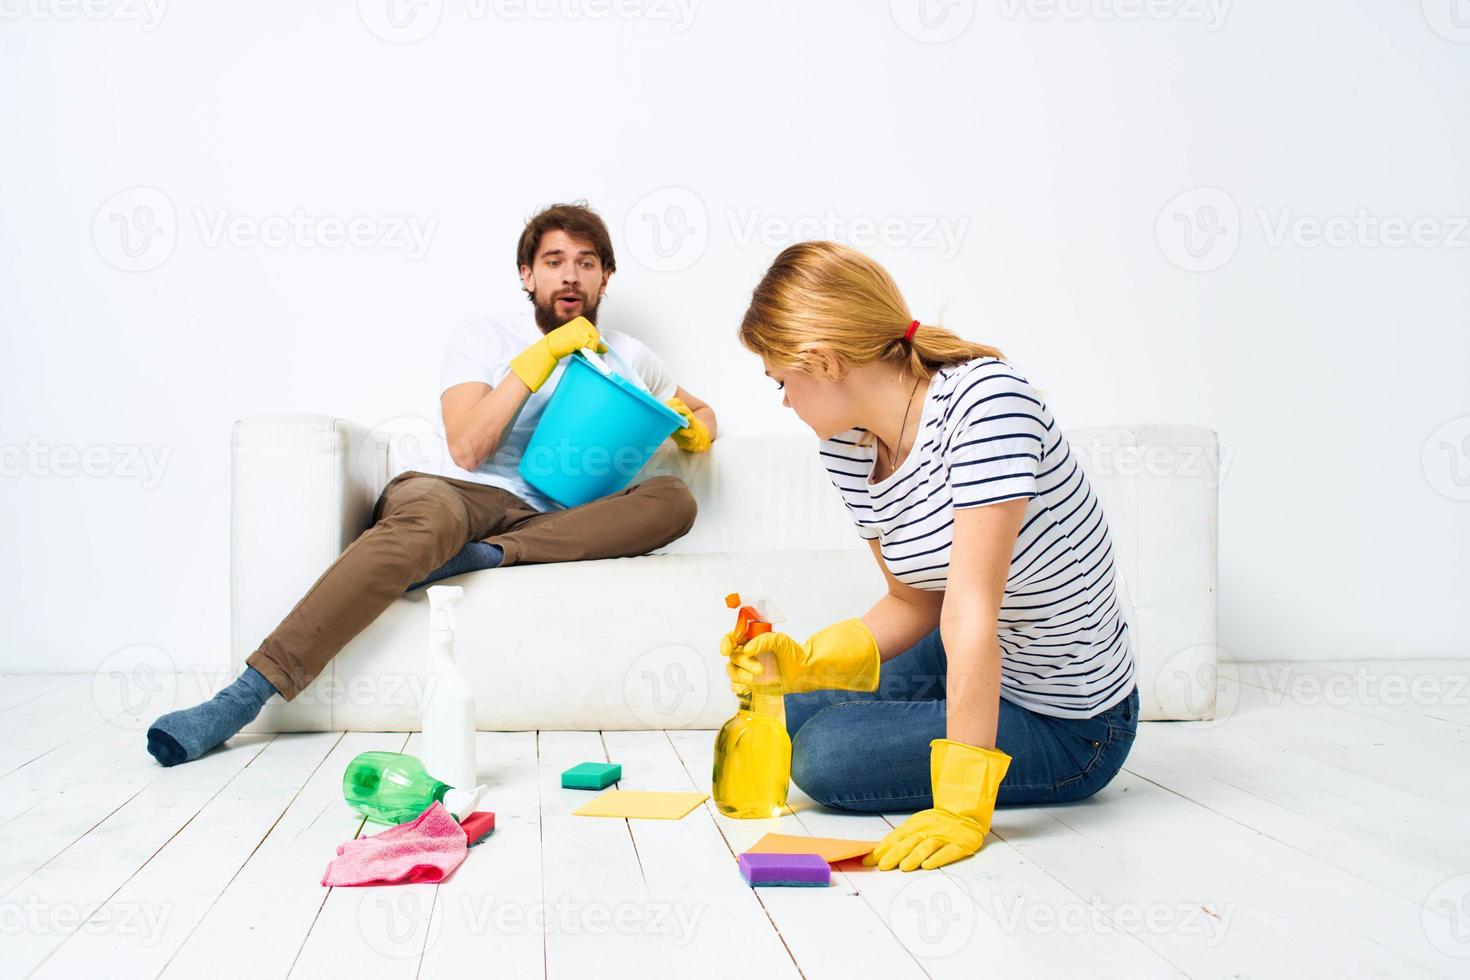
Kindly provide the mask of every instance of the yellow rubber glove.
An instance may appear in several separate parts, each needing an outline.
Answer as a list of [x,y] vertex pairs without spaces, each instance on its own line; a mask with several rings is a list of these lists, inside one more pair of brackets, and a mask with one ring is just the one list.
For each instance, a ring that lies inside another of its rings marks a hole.
[[599,353],[606,352],[607,347],[601,340],[597,329],[586,317],[579,316],[548,333],[528,347],[511,361],[510,368],[533,392],[537,391],[548,379],[561,359],[582,348],[593,348]]
[[999,749],[985,748],[947,739],[933,739],[931,744],[931,784],[934,807],[914,814],[888,833],[862,863],[887,871],[897,867],[904,871],[937,868],[980,851],[989,829],[998,791],[1012,758]]
[[670,437],[680,448],[690,452],[699,453],[707,451],[712,444],[708,427],[702,420],[698,419],[680,398],[674,396],[665,403],[689,422],[687,427],[675,430]]
[[749,687],[760,667],[756,659],[764,654],[773,654],[780,676],[780,689],[784,694],[823,689],[837,689],[869,692],[877,689],[880,670],[879,650],[876,639],[861,619],[853,618],[835,624],[815,633],[805,644],[799,644],[786,633],[772,632],[757,635],[742,645],[736,643],[733,634],[725,634],[720,651],[728,660],[726,670],[738,694]]

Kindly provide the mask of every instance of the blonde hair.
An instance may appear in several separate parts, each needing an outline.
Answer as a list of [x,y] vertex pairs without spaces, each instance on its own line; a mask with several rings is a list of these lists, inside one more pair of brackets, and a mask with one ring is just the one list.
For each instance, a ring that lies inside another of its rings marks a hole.
[[880,264],[854,248],[828,241],[806,241],[787,247],[777,257],[755,288],[737,336],[745,347],[779,365],[815,374],[821,369],[821,351],[829,351],[846,364],[856,366],[882,361],[892,362],[917,380],[929,377],[940,368],[984,357],[1005,358],[998,348],[966,340],[940,326],[920,324],[909,342],[903,338],[913,319],[896,283]]
[[895,282],[882,266],[856,249],[829,241],[809,241],[791,245],[779,254],[754,290],[737,337],[746,348],[778,364],[815,374],[821,365],[819,351],[829,351],[853,367],[882,360],[896,363],[917,379],[930,376],[940,368],[987,356],[1004,359],[1000,349],[969,341],[940,326],[920,324],[908,343],[903,338],[913,318]]

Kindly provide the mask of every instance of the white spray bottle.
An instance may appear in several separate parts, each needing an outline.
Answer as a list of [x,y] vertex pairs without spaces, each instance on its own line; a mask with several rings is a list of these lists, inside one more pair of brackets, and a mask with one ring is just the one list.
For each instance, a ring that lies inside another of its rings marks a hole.
[[459,790],[475,790],[477,782],[475,747],[476,716],[473,691],[457,667],[454,656],[454,624],[451,605],[463,595],[463,588],[458,586],[432,586],[427,590],[430,609],[430,631],[426,670],[427,676],[426,699],[422,715],[423,763],[430,775]]

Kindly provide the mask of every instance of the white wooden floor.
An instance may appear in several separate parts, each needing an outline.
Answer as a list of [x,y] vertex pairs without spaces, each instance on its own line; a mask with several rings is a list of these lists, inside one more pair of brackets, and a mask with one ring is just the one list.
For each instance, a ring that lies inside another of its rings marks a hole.
[[47,977],[665,977],[1128,977],[1470,976],[1470,690],[1465,662],[1244,665],[1222,684],[1223,718],[1213,723],[1144,723],[1125,771],[1092,801],[1053,808],[999,810],[983,852],[940,871],[907,873],[843,867],[830,889],[748,889],[733,857],[767,831],[877,839],[901,818],[825,811],[793,789],[792,813],[772,821],[727,821],[707,803],[680,822],[571,817],[589,793],[559,789],[559,772],[580,760],[622,762],[625,789],[708,789],[713,732],[481,733],[478,748],[498,828],[442,886],[324,889],[318,882],[336,846],[364,829],[339,796],[343,767],[360,750],[414,748],[417,735],[339,733],[239,737],[197,762],[165,771],[144,752],[145,717],[104,716],[90,675],[19,675],[0,678],[0,975]]

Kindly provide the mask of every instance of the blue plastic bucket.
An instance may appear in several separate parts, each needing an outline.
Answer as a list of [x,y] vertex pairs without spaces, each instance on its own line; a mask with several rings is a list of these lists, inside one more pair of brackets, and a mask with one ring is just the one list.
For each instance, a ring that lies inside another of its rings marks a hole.
[[518,468],[522,477],[537,490],[568,508],[623,490],[671,433],[687,425],[684,417],[617,373],[604,374],[579,352],[569,357],[558,383],[528,443]]

